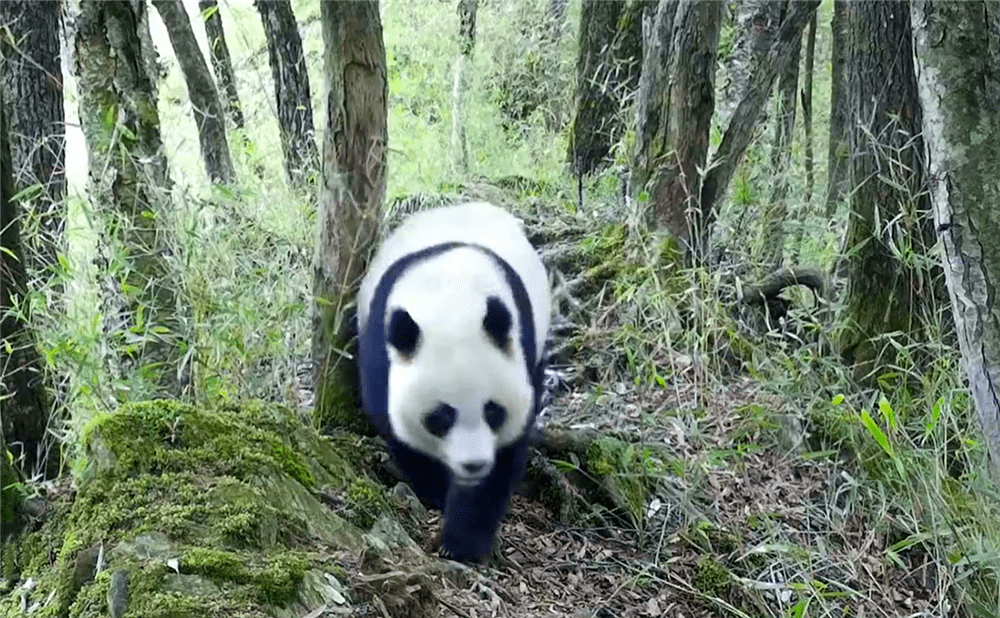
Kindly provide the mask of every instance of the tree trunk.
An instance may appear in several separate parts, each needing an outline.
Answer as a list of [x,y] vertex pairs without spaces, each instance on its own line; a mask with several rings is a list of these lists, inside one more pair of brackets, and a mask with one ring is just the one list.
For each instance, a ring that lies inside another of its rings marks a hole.
[[802,247],[807,218],[811,210],[811,202],[814,185],[814,158],[812,124],[813,82],[817,20],[817,14],[814,13],[809,25],[809,30],[806,45],[805,68],[804,83],[801,95],[801,101],[803,112],[803,127],[805,136],[804,153],[804,162],[806,178],[805,198],[798,214],[796,231],[792,249],[792,262],[797,263]]
[[289,181],[293,186],[302,187],[307,184],[312,173],[319,168],[319,157],[314,139],[314,129],[309,81],[300,36],[290,2],[286,0],[254,0],[261,17],[267,41],[269,59],[274,83],[278,118],[286,170]]
[[993,482],[1000,484],[1000,403],[995,395],[1000,379],[1000,311],[994,291],[1000,279],[1000,241],[995,234],[998,219],[996,206],[1000,201],[1000,111],[984,102],[1000,100],[1000,64],[986,52],[1000,50],[1000,32],[997,28],[1000,12],[994,2],[940,2],[913,0],[912,11],[917,79],[923,110],[923,128],[932,208],[944,250],[943,263],[956,329],[969,380],[970,389],[990,455]]
[[806,204],[811,201],[814,184],[814,170],[812,124],[813,83],[814,71],[816,35],[818,14],[814,13],[809,23],[806,45],[803,87],[802,92],[803,126],[805,136],[804,155],[804,161],[806,177],[805,198]]
[[571,130],[571,141],[568,154],[575,173],[579,176],[587,175],[605,166],[612,146],[620,138],[624,125],[621,105],[637,87],[642,60],[642,15],[645,8],[655,8],[656,3],[648,0],[582,0],[580,25],[575,112]]
[[238,94],[235,75],[225,36],[223,25],[216,0],[199,0],[199,7],[203,20],[210,52],[211,63],[219,88],[225,95],[227,102],[227,113],[234,126],[240,129],[244,129],[244,118]]
[[[167,260],[171,250],[164,218],[169,178],[161,140],[154,85],[149,72],[147,44],[152,39],[144,32],[146,4],[140,0],[83,0],[75,34],[75,62],[79,88],[80,117],[88,153],[93,202],[102,210],[102,251],[106,253],[108,280],[104,282],[107,307],[103,312],[116,356],[109,359],[111,375],[116,376],[133,363],[139,365],[149,381],[149,392],[132,392],[132,398],[180,395],[178,371],[182,338],[173,276]],[[125,274],[115,272],[121,266]]]
[[784,225],[788,214],[786,200],[788,185],[788,173],[791,157],[791,145],[795,125],[801,38],[801,33],[798,44],[793,47],[790,60],[781,74],[777,91],[777,115],[771,157],[771,173],[772,193],[763,214],[760,263],[764,274],[777,270],[782,267],[785,235]]
[[206,172],[213,183],[234,184],[236,176],[230,156],[222,107],[210,72],[199,47],[182,0],[152,0],[166,27],[170,41],[183,72],[198,129],[200,144]]
[[786,16],[782,22],[758,71],[752,75],[746,93],[736,108],[725,131],[721,143],[708,164],[701,191],[701,215],[703,223],[700,242],[703,247],[707,247],[713,223],[717,215],[717,203],[724,193],[753,135],[762,109],[771,91],[775,78],[783,72],[792,58],[793,51],[799,47],[802,31],[819,5],[819,0],[793,0]]
[[466,69],[471,60],[475,42],[476,13],[479,0],[459,0],[458,11],[460,23],[459,40],[459,53],[454,66],[453,111],[452,136],[452,155],[453,163],[457,171],[463,175],[468,174],[468,152],[466,138],[465,113]]
[[704,168],[709,146],[709,132],[714,106],[714,81],[717,49],[723,4],[719,2],[694,2],[690,0],[661,0],[648,35],[639,95],[634,187],[650,192],[650,209],[646,214],[651,225],[670,234],[678,243],[678,249],[687,252],[692,237],[691,228],[700,224],[696,215],[693,221],[689,213],[696,212],[701,182],[700,169]]
[[359,282],[377,240],[379,218],[386,187],[387,121],[387,87],[386,60],[378,2],[366,1],[321,3],[325,50],[325,71],[327,82],[327,124],[323,145],[323,183],[320,191],[318,248],[314,264],[314,296],[318,299],[313,328],[313,358],[316,365],[316,418],[320,423],[352,427],[366,427],[367,423],[358,412],[356,365],[346,353],[353,345],[353,306]]
[[[44,381],[44,367],[26,320],[30,312],[27,293],[27,274],[24,266],[17,204],[13,199],[14,191],[11,155],[8,139],[7,114],[3,106],[6,84],[0,84],[0,181],[0,377],[0,398],[4,411],[0,418],[0,429],[8,446],[20,443],[25,469],[31,471],[45,458],[42,450],[48,419],[49,403]],[[0,458],[6,454],[0,450]]]
[[831,24],[832,44],[832,52],[831,56],[832,70],[830,121],[828,152],[828,179],[826,205],[826,217],[831,220],[835,215],[837,206],[844,197],[848,179],[847,165],[849,158],[847,139],[847,124],[848,120],[847,91],[844,69],[847,57],[847,29],[846,20],[847,0],[834,0],[834,13]]
[[3,29],[0,33],[0,46],[4,60],[3,83],[7,98],[3,112],[8,119],[10,145],[15,173],[14,186],[19,191],[36,184],[42,187],[41,195],[22,205],[31,209],[33,222],[38,222],[38,230],[25,230],[23,257],[32,269],[47,278],[51,272],[43,269],[59,266],[58,257],[65,225],[65,127],[62,72],[60,57],[60,4],[56,2],[41,2],[29,0],[4,0],[2,12]]
[[773,0],[744,0],[740,3],[736,23],[736,38],[727,65],[725,74],[727,79],[718,107],[719,125],[723,127],[727,126],[737,106],[747,93],[751,76],[761,70],[775,35],[782,21],[785,3]]
[[848,49],[845,69],[849,108],[852,114],[847,132],[850,146],[851,214],[846,235],[848,283],[845,314],[851,326],[841,339],[841,350],[847,363],[856,365],[859,375],[866,375],[892,359],[882,359],[883,350],[893,349],[876,338],[896,331],[920,341],[926,337],[920,332],[934,289],[926,275],[905,254],[925,254],[928,235],[927,203],[921,161],[921,113],[913,64],[909,5],[907,1],[857,0],[847,4]]

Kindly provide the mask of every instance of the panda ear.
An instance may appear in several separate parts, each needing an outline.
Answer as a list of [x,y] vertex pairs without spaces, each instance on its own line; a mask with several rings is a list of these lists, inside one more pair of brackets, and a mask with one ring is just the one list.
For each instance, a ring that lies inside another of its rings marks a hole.
[[491,295],[487,300],[487,310],[483,322],[483,326],[486,332],[495,344],[502,349],[506,349],[512,324],[512,318],[510,312],[500,298]]
[[420,335],[420,328],[406,310],[400,309],[395,309],[392,313],[389,322],[386,339],[399,353],[408,356],[413,354],[416,348]]

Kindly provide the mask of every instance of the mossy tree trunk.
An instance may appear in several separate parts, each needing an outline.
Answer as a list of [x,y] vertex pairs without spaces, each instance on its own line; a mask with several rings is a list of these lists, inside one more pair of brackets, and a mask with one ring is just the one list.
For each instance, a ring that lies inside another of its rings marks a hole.
[[942,240],[944,268],[958,339],[966,366],[971,392],[990,455],[992,480],[1000,485],[1000,404],[996,396],[1000,375],[1000,311],[994,291],[1000,281],[1000,209],[1000,110],[995,106],[983,102],[1000,100],[1000,66],[987,50],[1000,50],[1000,11],[995,3],[985,1],[949,2],[914,0],[912,10],[917,80],[923,111],[923,134],[934,219]]
[[[44,366],[28,324],[30,312],[27,275],[23,261],[24,253],[20,235],[19,208],[13,198],[14,192],[11,155],[8,138],[7,115],[3,106],[5,85],[0,84],[0,378],[0,400],[3,410],[0,420],[0,431],[9,445],[19,444],[21,452],[24,456],[24,467],[30,471],[43,459],[42,447],[49,415],[49,399],[45,387]],[[4,451],[0,451],[0,456],[6,466]]]
[[568,156],[576,175],[581,176],[593,173],[606,165],[613,145],[620,137],[625,125],[622,104],[637,87],[642,61],[642,16],[645,9],[653,10],[657,2],[646,0],[582,0],[580,21],[575,111],[572,123]]
[[13,167],[15,189],[19,191],[34,185],[41,185],[41,193],[21,205],[32,212],[31,222],[38,225],[24,231],[24,257],[27,265],[47,279],[51,271],[44,271],[48,267],[57,267],[65,221],[65,125],[61,60],[60,3],[31,0],[4,0],[1,17],[0,46],[4,60],[2,78],[7,98],[3,113],[7,115]]
[[645,218],[653,228],[667,233],[683,248],[688,250],[700,222],[698,205],[701,183],[700,169],[705,165],[709,146],[709,133],[714,106],[714,81],[719,32],[724,4],[719,2],[696,2],[689,0],[661,0],[647,38],[638,98],[635,162],[633,166],[633,186],[640,191],[649,191],[649,203]]
[[347,354],[354,346],[352,327],[356,292],[378,234],[378,223],[386,186],[387,120],[387,83],[385,50],[377,0],[348,2],[325,2],[321,3],[325,50],[325,71],[327,83],[327,124],[323,144],[323,166],[319,210],[319,236],[314,264],[314,296],[317,300],[313,334],[313,359],[316,364],[316,415],[319,423],[364,428],[367,423],[359,416],[356,368],[353,358]]
[[765,60],[775,35],[782,21],[784,2],[772,0],[743,0],[739,5],[736,20],[736,39],[726,63],[726,82],[721,94],[717,111],[720,126],[726,127],[732,115],[749,88],[751,76],[759,71],[762,64]]
[[745,94],[736,107],[725,130],[721,143],[709,160],[701,191],[702,236],[699,240],[702,246],[708,247],[712,226],[717,216],[717,203],[723,196],[756,130],[761,112],[772,90],[775,79],[784,72],[792,58],[794,50],[800,47],[802,31],[820,4],[819,0],[792,0],[787,13],[759,65],[759,70],[752,73]]
[[847,131],[848,110],[847,103],[847,91],[844,68],[846,63],[847,45],[847,29],[846,20],[847,0],[834,0],[834,12],[831,24],[832,48],[831,55],[832,71],[828,152],[828,178],[826,204],[826,217],[831,220],[835,215],[837,206],[844,197],[847,187],[848,174],[847,169],[848,156]]
[[845,313],[850,326],[840,342],[845,361],[856,366],[859,375],[866,375],[894,359],[884,355],[893,349],[881,336],[896,332],[921,342],[926,309],[935,288],[916,256],[926,255],[928,241],[932,241],[922,163],[921,114],[913,65],[909,3],[905,1],[860,0],[848,3],[846,15],[848,51],[845,74],[851,116],[847,132],[850,149],[850,217],[846,236],[848,281]]
[[762,222],[761,250],[758,263],[762,268],[762,275],[781,268],[785,243],[785,221],[788,215],[786,200],[788,189],[788,175],[791,159],[791,148],[796,116],[801,37],[800,32],[799,43],[793,46],[790,60],[780,75],[776,96],[777,110],[774,135],[771,154],[771,195],[763,213]]
[[75,68],[79,86],[79,113],[88,152],[92,200],[102,217],[101,251],[105,256],[105,327],[113,354],[108,357],[109,371],[114,378],[125,377],[127,367],[138,368],[142,376],[142,391],[134,387],[129,398],[181,395],[179,370],[185,340],[178,315],[178,293],[167,257],[172,253],[166,207],[168,203],[169,176],[161,140],[154,81],[150,72],[146,4],[139,0],[84,0],[81,4],[75,32]]
[[267,41],[268,52],[275,90],[278,119],[286,171],[290,183],[297,187],[304,187],[311,176],[319,167],[319,157],[315,141],[309,80],[300,36],[290,2],[286,0],[254,0],[261,17]]
[[463,175],[467,174],[469,170],[465,118],[466,75],[468,66],[471,61],[475,43],[476,16],[478,4],[478,0],[458,0],[458,12],[460,25],[459,34],[459,53],[454,65],[454,77],[452,99],[453,104],[451,144],[453,165],[458,172]]
[[170,41],[183,73],[196,122],[204,165],[210,181],[229,185],[236,181],[236,174],[231,160],[225,128],[225,121],[220,101],[210,72],[199,47],[183,2],[179,0],[152,0],[166,27]]
[[236,85],[236,80],[221,18],[218,5],[216,0],[199,0],[198,4],[204,24],[210,52],[211,63],[219,90],[225,95],[227,104],[226,108],[227,114],[234,126],[239,129],[243,129],[245,122],[243,112]]

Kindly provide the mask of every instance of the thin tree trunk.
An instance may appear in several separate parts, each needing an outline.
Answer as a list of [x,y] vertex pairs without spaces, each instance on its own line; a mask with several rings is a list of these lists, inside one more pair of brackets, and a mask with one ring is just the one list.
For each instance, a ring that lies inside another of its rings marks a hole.
[[811,200],[814,187],[814,157],[812,123],[813,81],[817,20],[818,16],[815,12],[809,25],[809,30],[806,45],[804,85],[801,94],[801,101],[803,113],[803,125],[805,141],[804,148],[804,161],[806,177],[805,198],[798,214],[796,231],[792,249],[792,262],[797,262],[802,246],[806,221],[811,209]]
[[1000,385],[1000,311],[994,291],[1000,281],[1000,240],[996,236],[997,218],[996,204],[1000,204],[1000,110],[983,102],[1000,100],[1000,64],[986,52],[1000,50],[999,12],[996,3],[984,1],[948,2],[913,0],[912,13],[917,80],[923,109],[923,132],[934,219],[942,241],[944,268],[956,329],[969,380],[970,389],[991,459],[990,473],[995,483],[1000,484],[1000,402],[995,395]]
[[678,243],[678,249],[687,253],[692,235],[692,225],[698,226],[697,207],[701,181],[700,170],[706,162],[709,144],[709,132],[714,106],[714,81],[717,49],[723,4],[719,2],[696,2],[689,0],[661,0],[647,40],[639,98],[639,128],[636,139],[635,186],[640,191],[648,188],[651,208],[646,217],[652,225],[669,233]]
[[778,30],[759,71],[753,74],[745,95],[738,105],[726,129],[719,147],[710,159],[702,186],[701,195],[702,226],[700,243],[707,248],[712,226],[717,216],[717,203],[724,193],[751,139],[763,107],[772,89],[776,77],[784,71],[791,59],[793,50],[798,48],[801,41],[801,33],[820,3],[819,0],[793,0],[788,13]]
[[571,137],[568,155],[576,175],[581,176],[590,174],[606,165],[612,146],[620,137],[624,126],[621,105],[637,87],[642,61],[642,17],[644,8],[655,9],[656,3],[648,0],[583,0],[581,10],[575,111],[571,129]]
[[[20,451],[24,456],[24,467],[31,472],[45,458],[41,449],[46,432],[49,410],[49,399],[45,387],[43,364],[27,321],[30,310],[27,292],[27,274],[24,265],[17,203],[13,199],[12,162],[8,139],[7,113],[0,114],[0,377],[0,398],[4,411],[0,418],[0,428],[8,445],[20,443]],[[5,85],[0,83],[0,112],[3,108]]]
[[300,36],[290,2],[286,0],[255,0],[255,5],[260,13],[267,41],[269,59],[274,83],[278,118],[286,170],[290,183],[297,187],[304,187],[313,173],[319,168],[319,157],[315,142],[309,81]]
[[465,116],[466,70],[471,60],[475,44],[476,13],[479,0],[459,0],[458,11],[460,23],[459,42],[459,53],[454,66],[452,142],[452,157],[455,168],[463,175],[467,174],[469,169],[466,136]]
[[357,413],[358,395],[355,363],[345,353],[352,345],[353,303],[361,276],[377,240],[378,222],[386,187],[387,121],[387,83],[385,50],[377,0],[326,2],[321,4],[325,49],[325,71],[327,83],[327,124],[323,144],[323,182],[320,193],[319,237],[314,265],[314,295],[318,299],[313,328],[313,358],[316,365],[316,418],[321,424],[361,427],[368,425]]
[[922,169],[921,112],[913,63],[909,5],[907,1],[857,0],[847,4],[848,49],[845,73],[851,116],[848,133],[850,147],[851,211],[845,243],[850,252],[847,260],[848,284],[845,315],[851,327],[839,342],[846,363],[855,365],[860,377],[894,360],[882,356],[894,349],[878,337],[896,331],[920,341],[924,340],[923,327],[936,290],[927,273],[905,254],[925,254],[932,238]]
[[244,129],[244,118],[236,84],[236,80],[221,18],[216,0],[199,0],[199,7],[203,20],[210,52],[211,63],[219,89],[224,93],[227,101],[227,113],[234,126],[240,129]]
[[210,72],[199,47],[182,0],[152,0],[166,27],[171,43],[184,75],[198,130],[201,149],[206,172],[213,183],[232,184],[237,180],[230,156],[222,107]]
[[19,191],[36,184],[42,187],[41,194],[22,205],[30,210],[38,224],[38,230],[27,230],[23,239],[25,263],[45,279],[53,272],[45,268],[57,267],[65,221],[65,127],[61,57],[60,3],[25,0],[5,0],[2,7],[0,41],[4,60],[3,83],[8,97],[3,112],[8,119],[15,188]]
[[802,94],[803,126],[805,139],[804,150],[804,160],[806,177],[805,196],[806,204],[811,201],[814,184],[814,170],[812,124],[813,83],[814,71],[816,34],[818,15],[814,13],[810,21],[806,45],[804,73]]
[[79,88],[80,118],[87,148],[93,201],[102,210],[104,228],[101,244],[110,273],[105,286],[105,327],[117,356],[109,358],[111,376],[121,376],[128,365],[137,364],[149,382],[149,392],[131,392],[130,398],[180,395],[181,321],[177,319],[177,292],[168,259],[171,249],[165,217],[169,179],[166,160],[162,148],[154,85],[147,65],[149,33],[144,33],[146,4],[140,0],[83,0],[76,25],[74,55]]
[[801,38],[800,33],[799,42],[791,51],[792,56],[780,78],[777,91],[778,109],[771,156],[771,172],[772,192],[762,218],[761,258],[759,262],[763,267],[763,274],[773,272],[782,267],[785,239],[785,221],[788,214],[786,200],[791,154],[791,145],[795,125]]
[[782,21],[784,2],[772,0],[743,0],[739,6],[736,22],[736,38],[726,65],[726,82],[718,106],[719,125],[723,127],[727,126],[736,108],[744,97],[749,87],[751,76],[761,70],[761,65],[765,60],[775,35]]
[[832,43],[832,72],[830,122],[828,152],[828,178],[826,204],[826,217],[831,220],[836,213],[837,206],[844,197],[848,179],[847,163],[849,158],[847,139],[847,121],[848,117],[847,98],[847,89],[844,69],[847,56],[847,32],[846,20],[847,0],[834,0],[834,12],[831,25]]

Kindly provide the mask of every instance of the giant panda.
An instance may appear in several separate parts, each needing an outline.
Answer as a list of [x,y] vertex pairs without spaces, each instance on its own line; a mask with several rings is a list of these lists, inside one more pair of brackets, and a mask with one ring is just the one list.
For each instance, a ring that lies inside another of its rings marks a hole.
[[464,561],[482,561],[488,556],[516,485],[523,476],[542,389],[544,344],[548,333],[551,303],[547,272],[539,256],[525,236],[519,220],[501,208],[481,201],[425,210],[411,216],[386,238],[372,259],[357,296],[358,360],[362,403],[369,418],[386,441],[395,462],[417,495],[443,512],[442,546],[453,558]]

